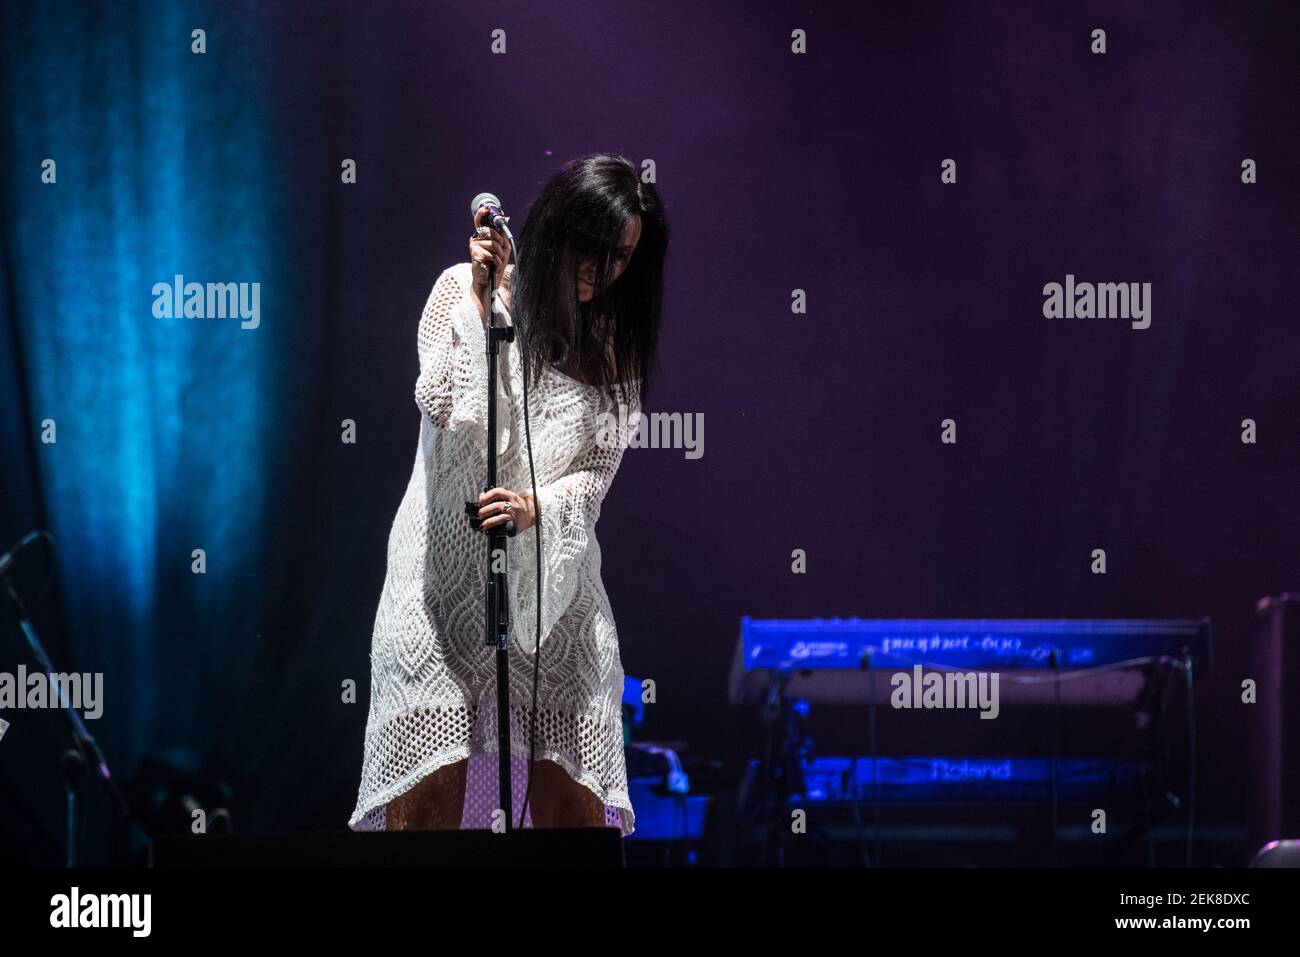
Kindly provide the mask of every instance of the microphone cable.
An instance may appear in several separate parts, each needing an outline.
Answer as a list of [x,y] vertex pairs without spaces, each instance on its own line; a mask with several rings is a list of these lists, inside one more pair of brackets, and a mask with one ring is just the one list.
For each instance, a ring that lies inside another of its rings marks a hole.
[[[536,731],[538,704],[541,643],[541,621],[543,586],[542,537],[541,507],[538,495],[533,453],[531,443],[529,399],[529,382],[531,363],[531,352],[528,333],[519,325],[517,331],[521,347],[524,420],[524,427],[534,514],[536,582],[535,634],[534,663],[531,698],[529,738],[530,742],[527,782],[518,825],[521,830],[528,812],[536,753]],[[517,271],[519,267],[513,237],[509,236]]]

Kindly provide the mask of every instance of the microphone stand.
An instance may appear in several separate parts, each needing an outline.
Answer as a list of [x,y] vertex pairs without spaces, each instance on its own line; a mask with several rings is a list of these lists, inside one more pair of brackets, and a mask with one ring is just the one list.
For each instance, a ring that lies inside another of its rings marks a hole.
[[111,774],[107,761],[77,710],[64,700],[59,683],[53,680],[54,667],[41,641],[24,604],[12,580],[7,573],[0,572],[0,579],[17,612],[20,627],[40,666],[47,676],[58,700],[59,709],[67,715],[72,727],[75,748],[64,753],[61,763],[65,781],[66,823],[65,865],[70,869],[78,865],[77,825],[78,815],[78,783],[84,766],[89,766],[104,783],[115,801],[116,807],[122,818],[129,821],[131,817],[129,806]]
[[[508,641],[509,618],[507,572],[507,538],[514,536],[515,528],[512,520],[489,531],[485,596],[485,644],[496,649],[499,801],[504,814],[507,834],[513,829]],[[498,326],[495,322],[495,266],[488,265],[487,345],[488,383],[487,428],[487,473],[485,491],[498,486],[497,465],[497,426],[498,358],[501,342],[512,343],[515,337],[514,326]]]

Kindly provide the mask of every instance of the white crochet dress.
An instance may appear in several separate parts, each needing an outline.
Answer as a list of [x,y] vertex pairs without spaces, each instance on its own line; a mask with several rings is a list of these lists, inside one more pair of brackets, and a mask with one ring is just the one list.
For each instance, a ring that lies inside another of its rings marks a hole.
[[[478,498],[486,469],[486,338],[471,291],[471,266],[467,261],[448,268],[438,277],[419,321],[418,346],[420,371],[414,395],[422,420],[414,469],[389,537],[386,576],[375,620],[371,652],[372,684],[358,800],[348,825],[357,830],[384,829],[386,803],[444,764],[470,758],[463,827],[488,827],[497,806],[496,651],[484,644],[483,603],[488,539],[471,528],[462,505]],[[623,674],[614,619],[601,578],[601,552],[593,530],[639,410],[636,382],[626,389],[631,406],[621,413],[604,389],[583,384],[547,366],[538,382],[530,384],[531,437],[543,536],[542,650],[537,713],[537,758],[553,760],[605,803],[607,824],[629,835],[635,824],[627,786],[621,715]],[[521,810],[529,743],[536,597],[535,529],[509,540],[511,740],[515,821]],[[523,428],[522,371],[518,344],[503,345],[499,359],[502,384],[498,399],[498,484],[521,494],[531,491]],[[613,421],[618,430],[601,432]]]

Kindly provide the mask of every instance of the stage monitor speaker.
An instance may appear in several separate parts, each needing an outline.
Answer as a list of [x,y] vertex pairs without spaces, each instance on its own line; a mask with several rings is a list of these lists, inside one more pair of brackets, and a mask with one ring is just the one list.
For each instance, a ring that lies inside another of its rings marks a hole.
[[576,867],[616,868],[624,866],[623,844],[617,828],[527,829],[502,834],[486,830],[391,832],[327,832],[183,835],[161,836],[150,847],[150,866],[161,868],[202,867]]

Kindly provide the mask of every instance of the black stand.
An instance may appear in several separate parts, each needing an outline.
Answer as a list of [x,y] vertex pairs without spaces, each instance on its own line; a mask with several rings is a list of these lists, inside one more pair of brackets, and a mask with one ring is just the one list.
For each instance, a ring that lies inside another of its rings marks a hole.
[[759,767],[760,809],[762,840],[760,852],[761,866],[784,866],[785,852],[785,836],[788,831],[786,820],[791,795],[798,790],[799,770],[797,766],[797,737],[794,714],[784,693],[789,677],[774,672],[760,709],[763,731],[763,757]]
[[[509,596],[507,576],[507,539],[515,534],[514,521],[508,521],[503,528],[492,529],[489,534],[487,557],[488,566],[485,593],[485,644],[496,649],[499,780],[499,799],[507,833],[513,829],[508,641],[509,611]],[[514,342],[514,327],[495,325],[495,267],[488,266],[487,336],[488,390],[487,421],[487,471],[485,491],[497,486],[497,424],[498,358],[501,342]]]
[[[67,830],[66,863],[69,868],[77,866],[77,788],[83,766],[89,765],[97,776],[101,778],[114,798],[118,809],[124,819],[130,819],[129,807],[111,774],[105,757],[77,711],[62,697],[59,682],[51,681],[61,711],[67,715],[72,726],[75,749],[65,753],[61,763],[65,777]],[[0,574],[0,579],[18,614],[20,627],[38,663],[47,676],[53,675],[54,669],[20,596],[8,574]]]
[[80,751],[75,747],[64,752],[61,763],[65,781],[66,803],[66,845],[65,866],[70,869],[78,866],[78,790],[82,773],[84,769],[84,760]]
[[1061,759],[1062,741],[1062,711],[1060,659],[1060,649],[1053,648],[1049,657],[1049,667],[1054,680],[1054,696],[1052,726],[1053,735],[1052,756],[1050,764],[1049,799],[1050,810],[1049,867],[1058,867],[1060,857],[1059,832],[1060,802],[1059,765]]

